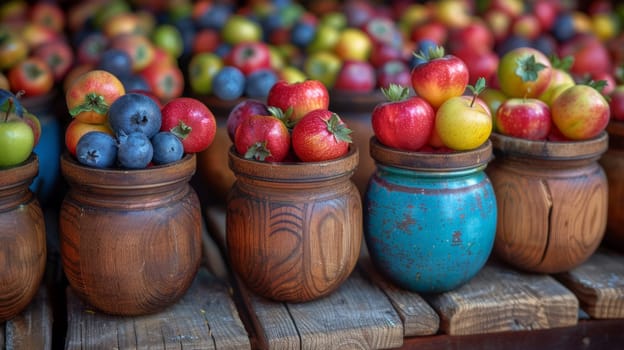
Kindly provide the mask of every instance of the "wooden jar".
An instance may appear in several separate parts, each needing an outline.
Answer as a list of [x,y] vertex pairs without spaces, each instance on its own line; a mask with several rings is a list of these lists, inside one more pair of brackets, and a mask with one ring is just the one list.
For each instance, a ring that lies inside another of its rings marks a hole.
[[296,163],[268,163],[245,159],[237,154],[232,147],[229,152],[230,166],[237,178],[228,196],[226,216],[227,250],[231,266],[248,288],[257,294],[277,301],[298,302],[309,301],[331,293],[348,277],[356,265],[360,251],[362,238],[362,206],[359,191],[350,179],[358,163],[358,152],[356,147],[351,147],[347,155],[338,159],[324,162]]
[[624,252],[624,207],[623,203],[624,193],[624,122],[618,121],[611,121],[607,127],[609,138],[608,150],[602,156],[599,161],[605,172],[607,178],[609,190],[608,201],[608,211],[605,237],[605,243],[609,246]]
[[438,153],[410,152],[384,146],[374,136],[370,141],[371,154],[378,168],[371,178],[365,195],[364,234],[371,259],[378,271],[401,288],[420,293],[439,293],[453,290],[472,279],[483,267],[491,253],[496,231],[497,205],[492,185],[484,171],[492,156],[492,147],[489,141],[477,149],[463,152]]
[[380,103],[388,101],[380,91],[378,91],[368,94],[332,90],[330,93],[330,104],[329,109],[333,112],[337,113],[345,123],[354,132],[351,134],[353,142],[357,147],[360,153],[360,157],[359,164],[352,178],[360,192],[363,198],[369,180],[375,169],[375,163],[370,154],[369,143],[370,139],[374,134],[372,129],[371,114],[374,108]]
[[198,270],[201,258],[201,211],[197,194],[188,183],[195,170],[196,164],[195,155],[185,155],[182,160],[174,163],[137,170],[99,169],[83,166],[66,153],[61,157],[61,171],[70,188],[61,205],[59,220],[62,264],[70,285],[78,296],[94,307],[106,313],[120,315],[140,315],[158,311],[176,302],[190,286]]
[[33,153],[30,158],[23,163],[14,167],[0,169],[0,324],[19,314],[32,300],[36,294],[41,283],[45,269],[46,261],[46,235],[44,217],[39,203],[29,187],[38,171],[38,157]]
[[541,273],[555,273],[567,271],[581,264],[596,250],[604,235],[607,217],[608,189],[606,175],[597,161],[607,149],[608,135],[604,132],[597,137],[588,141],[560,142],[532,141],[492,133],[491,139],[494,146],[495,159],[486,170],[493,184],[499,206],[497,230],[494,252],[499,258],[520,269]]

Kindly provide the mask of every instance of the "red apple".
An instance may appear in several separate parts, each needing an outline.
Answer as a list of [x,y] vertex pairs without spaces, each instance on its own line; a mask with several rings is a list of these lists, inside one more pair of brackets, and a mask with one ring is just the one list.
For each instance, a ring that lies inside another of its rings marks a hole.
[[65,14],[60,5],[54,2],[37,1],[29,7],[29,20],[32,22],[37,23],[52,29],[59,33],[63,32],[65,25]]
[[589,34],[580,34],[565,42],[560,45],[558,51],[558,57],[572,56],[574,61],[570,69],[570,73],[580,76],[588,75],[593,76],[600,73],[612,71],[612,62],[608,51],[605,45],[593,35]]
[[163,64],[151,64],[139,73],[145,80],[149,86],[153,94],[157,96],[161,101],[166,102],[170,100],[181,96],[184,89],[184,79],[183,74],[178,65],[165,63]]
[[302,82],[289,83],[285,81],[279,81],[273,85],[268,94],[267,99],[267,105],[279,108],[286,114],[291,122],[295,123],[308,112],[315,109],[328,109],[329,105],[329,93],[325,85],[318,80],[314,80],[310,79]]
[[388,88],[392,84],[394,84],[406,87],[411,87],[411,72],[408,65],[404,61],[400,60],[394,60],[386,63],[377,69],[376,76],[377,74],[377,87]]
[[483,50],[489,51],[493,49],[495,40],[494,39],[494,35],[485,22],[478,20],[473,20],[467,25],[450,31],[447,44],[446,45],[451,53],[455,54],[456,50],[466,49],[479,52]]
[[510,98],[503,102],[499,107],[495,116],[495,124],[498,132],[505,135],[532,140],[544,140],[549,135],[551,126],[551,113],[548,105],[542,101],[534,98]]
[[125,90],[121,81],[115,76],[107,71],[99,70],[91,70],[74,79],[72,83],[67,88],[65,98],[69,113],[74,118],[86,123],[101,124],[107,122],[108,107],[121,96],[125,94]]
[[369,61],[376,69],[380,67],[389,61],[396,60],[401,60],[403,56],[403,53],[401,49],[393,45],[386,44],[382,43],[377,43],[379,44],[375,44],[370,56]]
[[500,88],[505,94],[511,97],[527,97],[531,98],[539,96],[547,87],[550,81],[552,73],[552,66],[550,60],[541,52],[536,49],[528,47],[521,47],[510,50],[501,57],[497,71],[497,76]]
[[260,69],[271,69],[271,56],[268,44],[259,41],[257,42],[242,42],[234,45],[225,60],[227,64],[237,67],[246,76]]
[[412,86],[417,95],[423,98],[435,108],[439,107],[442,103],[449,99],[463,94],[468,84],[469,78],[469,73],[468,68],[464,61],[454,55],[446,54],[443,47],[438,46],[434,50],[430,50],[427,57],[420,57],[426,61],[414,67],[411,73]]
[[427,144],[430,139],[434,127],[435,117],[435,112],[429,103],[417,96],[409,96],[409,92],[407,88],[396,85],[391,85],[388,89],[382,89],[389,101],[378,104],[373,110],[371,116],[372,129],[379,142],[389,147],[410,151],[417,151]]
[[97,64],[100,58],[101,54],[105,51],[108,46],[109,42],[108,38],[98,31],[96,31],[88,34],[79,42],[76,48],[76,61],[80,64],[88,63],[93,65]]
[[74,55],[72,48],[65,40],[57,40],[42,44],[35,48],[32,54],[34,56],[45,60],[48,65],[52,70],[55,82],[60,82],[65,76],[73,65]]
[[610,95],[609,105],[611,112],[611,117],[613,120],[624,121],[624,85],[619,85],[614,89]]
[[377,84],[375,69],[370,63],[363,61],[350,60],[343,62],[342,66],[337,75],[333,88],[336,90],[347,91],[361,93],[371,93]]
[[42,95],[50,91],[54,85],[54,77],[52,69],[49,66],[44,60],[33,56],[25,59],[14,66],[8,71],[7,76],[12,90],[17,91],[24,90],[24,96],[35,96]]
[[532,12],[540,23],[541,28],[545,31],[550,31],[560,10],[559,1],[553,0],[542,0],[540,1],[536,1],[532,3]]
[[436,21],[431,21],[414,26],[410,33],[410,41],[418,43],[423,40],[430,40],[434,42],[438,45],[443,45],[446,43],[448,36],[448,29],[445,25],[440,22]]
[[254,115],[269,115],[270,113],[267,107],[267,105],[260,101],[251,99],[244,99],[236,105],[231,109],[226,122],[226,127],[228,135],[231,141],[234,142],[236,130],[242,121],[247,118]]
[[537,17],[530,13],[524,13],[513,20],[511,24],[511,34],[531,40],[536,39],[542,32],[541,24]]
[[181,139],[185,153],[193,153],[200,152],[208,148],[213,142],[216,132],[216,120],[213,114],[207,106],[197,99],[186,97],[177,97],[166,103],[161,110],[162,114],[162,119],[161,130],[172,132]]
[[491,49],[484,49],[480,51],[473,50],[467,47],[465,47],[454,53],[457,57],[463,60],[468,68],[469,74],[469,84],[475,84],[477,80],[481,77],[485,79],[489,86],[496,74],[500,59],[498,55]]
[[599,91],[590,86],[580,84],[571,87],[565,90],[552,102],[551,111],[553,121],[564,136],[573,140],[582,140],[594,137],[601,133],[607,126],[610,116],[609,104]]

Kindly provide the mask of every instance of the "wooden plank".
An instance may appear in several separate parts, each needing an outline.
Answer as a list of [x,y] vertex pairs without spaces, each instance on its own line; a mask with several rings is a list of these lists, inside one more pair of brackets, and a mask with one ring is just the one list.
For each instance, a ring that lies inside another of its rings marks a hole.
[[624,255],[611,251],[605,249],[601,249],[594,254],[584,263],[580,266],[570,271],[556,275],[555,277],[576,295],[580,302],[581,308],[592,317],[604,319],[611,318],[624,318]]
[[[250,322],[254,328],[259,348],[274,349],[382,349],[399,347],[403,341],[403,325],[400,318],[383,292],[364,278],[358,269],[333,293],[323,298],[305,303],[286,303],[274,302],[258,296],[246,289],[241,280],[237,279],[237,286],[249,315]],[[225,250],[225,210],[219,206],[207,208],[206,215],[209,230],[218,244]]]
[[622,349],[624,342],[624,319],[613,319],[595,320],[580,320],[576,326],[526,331],[511,331],[483,334],[453,336],[444,334],[424,337],[410,337],[405,339],[404,346],[400,349],[429,350],[450,349],[473,350],[496,350],[501,349],[514,350],[535,349],[576,349],[591,350]]
[[108,315],[94,311],[86,305],[68,288],[67,292],[68,314],[68,329],[65,349],[117,348],[117,349],[250,349],[249,339],[237,312],[229,291],[229,286],[209,273],[206,269],[202,268],[193,284],[181,300],[163,311],[149,315],[133,317],[124,317]]
[[402,320],[404,327],[404,334],[406,337],[431,335],[436,334],[439,328],[439,316],[420,294],[408,291],[398,287],[393,284],[381,275],[374,267],[368,255],[364,254],[360,259],[359,264],[366,273],[369,279],[379,287],[387,296]]
[[546,275],[523,273],[495,263],[489,262],[471,281],[453,291],[424,297],[442,317],[440,327],[443,332],[452,335],[460,335],[506,331],[533,330],[577,325],[578,317],[579,303],[574,294],[550,276]]
[[2,335],[0,338],[0,348],[19,350],[41,349],[43,350],[52,348],[52,334],[53,316],[51,310],[51,306],[47,289],[43,284],[29,305],[18,315],[4,323]]

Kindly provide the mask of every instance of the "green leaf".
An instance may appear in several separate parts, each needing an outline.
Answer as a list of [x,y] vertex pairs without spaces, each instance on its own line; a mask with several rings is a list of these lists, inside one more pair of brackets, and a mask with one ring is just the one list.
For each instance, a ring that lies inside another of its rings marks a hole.
[[554,54],[553,54],[549,56],[549,59],[551,63],[552,68],[563,70],[564,71],[568,73],[574,62],[574,57],[569,55],[562,58],[560,58]]
[[337,142],[341,142],[353,143],[350,135],[353,131],[347,127],[336,113],[332,113],[331,117],[327,120],[325,122],[327,126],[327,130],[332,134]]
[[83,103],[69,110],[70,116],[74,117],[82,112],[86,112],[93,111],[99,114],[103,115],[108,112],[109,106],[105,101],[103,96],[92,92],[86,95]]
[[265,161],[266,158],[271,156],[271,152],[266,145],[266,140],[264,141],[260,141],[255,143],[248,148],[244,156],[245,159],[252,159],[261,161]]
[[535,81],[537,78],[540,71],[546,68],[546,65],[536,61],[535,56],[533,55],[526,56],[517,58],[516,62],[517,64],[515,72],[524,82],[529,81]]
[[179,139],[183,140],[191,133],[192,129],[192,128],[181,120],[179,120],[177,125],[170,130],[170,132],[177,136]]
[[382,92],[387,99],[392,102],[396,102],[406,100],[409,95],[409,88],[399,85],[392,83],[386,88],[381,88]]
[[478,96],[486,87],[486,81],[484,77],[479,77],[476,82],[474,86],[470,85],[466,87],[472,92],[473,96],[470,106],[471,107],[473,106],[475,101]]

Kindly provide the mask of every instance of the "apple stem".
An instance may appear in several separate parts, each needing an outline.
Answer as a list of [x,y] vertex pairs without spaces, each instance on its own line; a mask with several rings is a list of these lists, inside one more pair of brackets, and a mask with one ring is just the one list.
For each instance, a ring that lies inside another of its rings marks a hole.
[[9,115],[14,105],[14,102],[12,97],[10,97],[7,99],[8,107],[5,114],[4,122],[6,123],[8,120]]
[[476,82],[474,86],[470,85],[466,86],[473,94],[473,96],[470,105],[471,109],[473,107],[477,97],[486,87],[485,77],[479,77]]

